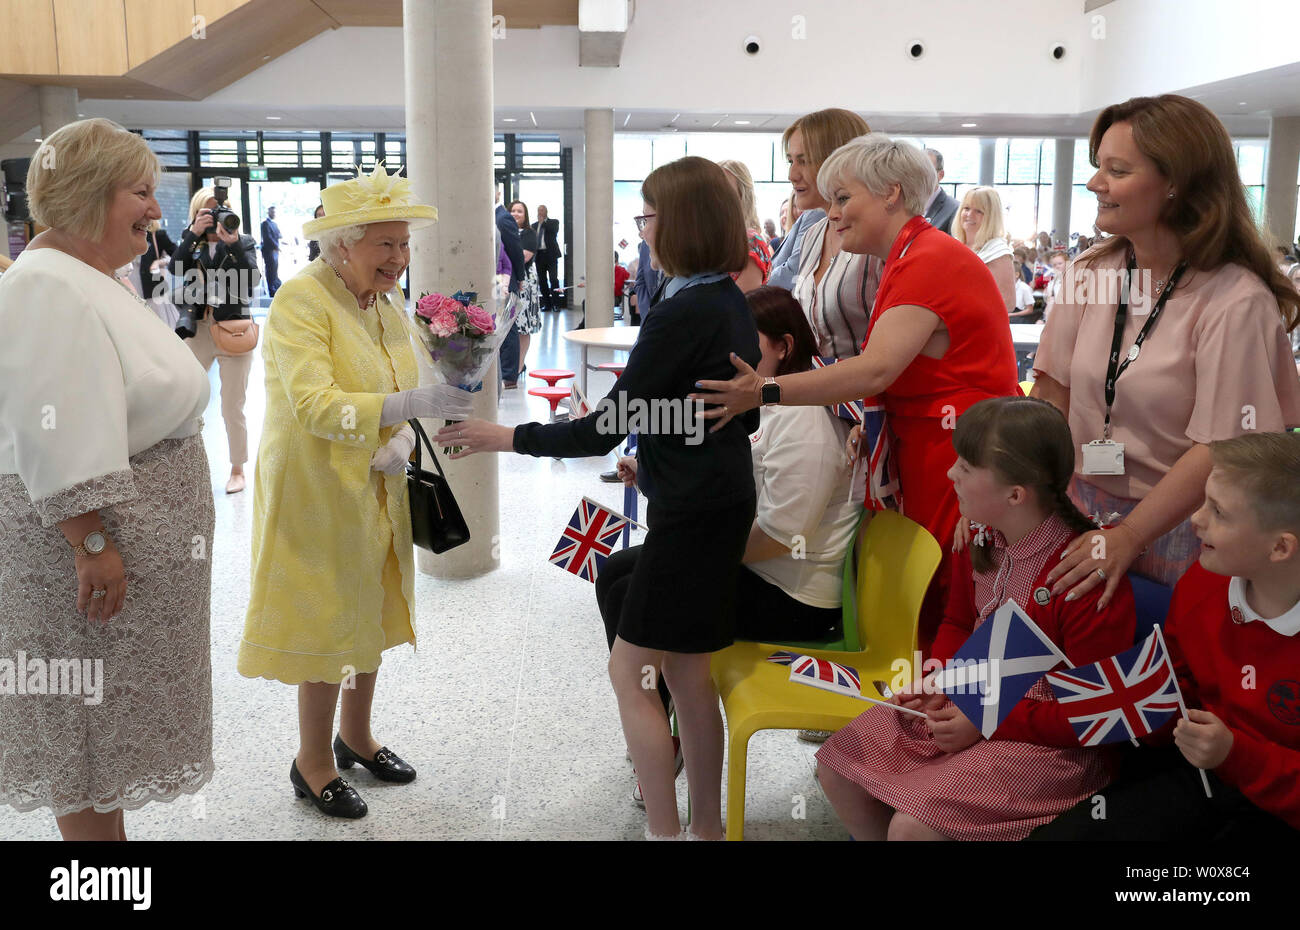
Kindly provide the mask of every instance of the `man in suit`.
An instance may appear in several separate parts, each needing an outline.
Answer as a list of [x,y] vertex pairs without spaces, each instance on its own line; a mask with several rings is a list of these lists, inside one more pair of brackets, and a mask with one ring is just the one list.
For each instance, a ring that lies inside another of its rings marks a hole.
[[[526,264],[518,230],[518,225],[513,216],[501,203],[501,190],[498,186],[496,194],[495,220],[500,239],[511,265],[510,293],[517,295],[524,277]],[[499,352],[500,366],[504,389],[516,388],[519,375],[520,359],[519,355],[520,343],[517,326],[513,325],[503,340]]]
[[938,150],[927,148],[926,152],[933,164],[937,175],[937,182],[924,211],[924,216],[932,225],[946,233],[951,234],[951,226],[959,206],[958,202],[943,190],[942,183],[944,177],[943,156]]
[[276,206],[270,206],[267,211],[267,217],[261,222],[261,248],[265,269],[265,279],[269,296],[273,299],[281,283],[278,273],[278,257],[281,241],[281,236],[278,226],[275,221]]
[[540,204],[537,208],[538,221],[531,226],[537,235],[538,247],[535,258],[535,263],[542,292],[542,310],[556,310],[554,303],[554,291],[559,287],[558,264],[561,252],[558,242],[558,220],[549,218],[547,206]]
[[638,315],[643,323],[654,303],[663,284],[663,273],[652,267],[649,247],[642,234],[638,249],[638,265],[635,283],[635,290]]

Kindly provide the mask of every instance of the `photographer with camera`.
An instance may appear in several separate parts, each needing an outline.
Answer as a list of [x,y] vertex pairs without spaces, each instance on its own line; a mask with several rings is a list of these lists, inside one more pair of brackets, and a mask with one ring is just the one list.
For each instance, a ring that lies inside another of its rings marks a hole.
[[249,309],[254,288],[260,279],[254,238],[239,234],[240,219],[227,205],[228,179],[216,178],[213,188],[201,189],[192,196],[189,212],[190,224],[182,236],[173,258],[172,270],[177,282],[173,300],[181,312],[175,332],[186,341],[206,372],[216,359],[220,373],[223,417],[229,444],[231,473],[225,489],[229,495],[245,489],[243,467],[247,459],[247,428],[244,410],[247,385],[258,332]]

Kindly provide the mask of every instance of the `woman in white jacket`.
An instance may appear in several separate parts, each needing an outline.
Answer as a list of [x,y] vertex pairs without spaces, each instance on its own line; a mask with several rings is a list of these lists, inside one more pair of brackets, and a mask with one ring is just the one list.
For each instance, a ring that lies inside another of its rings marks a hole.
[[32,215],[49,229],[36,237],[0,281],[0,495],[0,657],[26,656],[24,688],[6,687],[0,676],[0,801],[22,810],[51,807],[65,840],[124,840],[123,810],[198,790],[212,775],[212,704],[209,634],[210,561],[214,516],[200,416],[208,401],[208,382],[195,357],[142,300],[114,279],[114,271],[146,250],[149,224],[161,215],[153,192],[161,169],[145,141],[109,120],[93,119],[69,124],[47,137],[32,160],[26,181]]

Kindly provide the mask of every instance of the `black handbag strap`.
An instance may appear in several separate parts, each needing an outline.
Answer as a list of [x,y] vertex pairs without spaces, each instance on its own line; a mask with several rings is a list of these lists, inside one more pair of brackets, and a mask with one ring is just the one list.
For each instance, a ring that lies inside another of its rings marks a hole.
[[435,468],[441,477],[446,480],[442,467],[437,457],[433,446],[418,419],[413,418],[407,421],[412,427],[418,437],[415,446],[415,466],[418,471],[422,471],[421,442],[427,446]]

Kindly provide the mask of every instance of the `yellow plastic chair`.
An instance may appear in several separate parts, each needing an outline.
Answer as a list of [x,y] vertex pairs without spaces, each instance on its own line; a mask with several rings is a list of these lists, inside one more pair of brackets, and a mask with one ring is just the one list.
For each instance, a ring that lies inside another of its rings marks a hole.
[[[868,521],[858,545],[856,599],[860,651],[800,649],[801,653],[851,666],[859,672],[864,695],[881,698],[871,682],[878,679],[888,682],[897,674],[892,664],[901,659],[911,666],[917,640],[917,624],[922,601],[941,558],[940,546],[923,527],[896,513],[885,510]],[[865,702],[789,681],[789,667],[765,661],[774,651],[791,649],[788,645],[740,642],[713,655],[712,674],[720,695],[729,730],[728,761],[727,840],[743,840],[747,751],[748,740],[756,731],[766,729],[807,729],[837,731],[871,706]]]
[[1025,397],[1030,396],[1034,383],[1033,381],[1020,381],[1019,385]]

